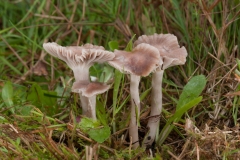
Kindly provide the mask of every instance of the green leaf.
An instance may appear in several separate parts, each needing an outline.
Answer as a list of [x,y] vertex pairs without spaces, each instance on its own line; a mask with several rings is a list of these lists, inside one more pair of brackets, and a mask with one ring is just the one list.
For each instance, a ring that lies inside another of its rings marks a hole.
[[146,90],[140,95],[140,99],[141,101],[148,95],[149,95],[150,92],[152,88],[150,88]]
[[90,129],[88,133],[90,137],[91,138],[98,142],[98,143],[102,143],[107,139],[108,139],[111,133],[110,128],[111,127],[105,126],[102,128],[100,128]]
[[16,74],[21,75],[23,74],[13,65],[5,58],[2,56],[0,56],[0,60],[3,61],[1,62],[5,64],[15,72]]
[[118,112],[117,107],[118,95],[121,82],[121,80],[123,76],[123,75],[120,71],[116,69],[115,72],[114,80],[113,95],[113,116],[112,120],[113,124],[113,132],[117,131],[116,130],[115,117],[115,116]]
[[123,102],[122,100],[120,105],[119,103],[119,106],[116,108],[115,113],[118,113],[125,105],[126,107],[126,105],[130,98],[130,95],[128,95]]
[[199,97],[198,97],[194,99],[177,110],[176,111],[174,115],[170,118],[167,121],[167,122],[161,132],[159,136],[158,143],[159,146],[162,145],[165,140],[168,136],[169,134],[175,126],[174,124],[173,126],[173,123],[177,123],[181,118],[183,114],[193,107],[197,105],[197,104],[201,102],[202,98],[201,96]]
[[17,84],[13,84],[14,92],[14,102],[17,100],[21,100],[21,102],[25,102],[26,101],[27,91],[27,87],[22,85]]
[[42,104],[50,107],[53,106],[57,105],[56,104],[56,100],[57,94],[55,91],[50,91],[42,90],[43,92],[44,97],[43,95],[43,100]]
[[239,77],[240,75],[240,71],[237,69],[235,69],[235,75],[236,73]]
[[111,134],[110,127],[106,126],[105,126],[101,128],[100,127],[101,124],[99,122],[89,118],[83,117],[85,118],[82,118],[79,124],[80,129],[82,130],[90,136],[90,138],[91,138],[100,143],[104,142],[110,135]]
[[240,69],[240,61],[237,57],[236,61],[238,68],[239,71]]
[[183,114],[193,107],[197,105],[197,104],[201,102],[202,98],[202,96],[200,96],[196,98],[191,101],[180,108],[176,110],[175,114],[168,120],[169,122],[174,121],[176,121],[176,119],[181,118]]
[[200,102],[201,102],[202,98],[201,96],[199,97],[206,84],[206,79],[204,75],[201,75],[193,77],[185,86],[184,86],[182,94],[181,94],[178,102],[177,105],[176,111],[172,117],[167,120],[167,122],[161,132],[159,136],[158,143],[158,145],[162,145],[165,140],[174,127],[173,123],[177,123],[181,118],[185,112],[186,112],[190,109],[195,106]]
[[40,86],[38,84],[34,83],[33,84],[29,90],[27,98],[28,102],[29,101],[34,105],[43,110],[49,114],[54,114],[56,110],[56,106],[55,106],[57,102],[56,99],[57,93],[54,91],[48,91],[42,90]]
[[101,125],[100,124],[99,122],[89,118],[85,117],[83,118],[82,118],[79,124],[80,130],[81,128],[84,132],[88,132],[90,128],[91,129],[95,128]]
[[19,146],[21,141],[22,140],[18,137],[16,140],[16,145]]
[[28,102],[29,101],[34,105],[38,107],[41,107],[42,105],[43,100],[44,98],[44,94],[41,88],[38,84],[34,83],[29,90],[27,98]]
[[8,149],[7,149],[3,146],[4,147],[0,147],[0,151],[7,153],[8,153]]
[[115,117],[115,114],[117,114],[115,111],[117,104],[118,97],[117,97],[118,95],[121,82],[121,80],[123,76],[123,75],[119,70],[115,70],[115,74],[114,78],[115,77],[114,81],[113,96],[113,110],[114,108],[113,113]]
[[108,66],[104,66],[102,70],[101,69],[101,74],[99,80],[99,82],[107,83],[113,76],[114,73],[113,70],[114,72],[113,67]]
[[108,117],[107,112],[105,108],[103,103],[101,103],[97,98],[96,103],[96,107],[97,105],[96,110],[96,112],[98,119],[103,125],[107,125],[108,123]]
[[[4,85],[2,91],[2,98],[4,102],[7,107],[13,107],[13,87],[11,82],[9,81],[7,81]],[[13,114],[14,112],[14,108],[12,108],[10,109]]]
[[108,41],[108,45],[111,51],[115,51],[114,50],[119,48],[119,45],[117,41],[110,41],[109,43]]
[[22,106],[18,109],[18,113],[19,111],[21,115],[25,116],[29,116],[30,115],[32,110],[33,110],[33,106],[29,106],[31,105],[27,106]]
[[128,52],[132,51],[133,47],[133,39],[135,38],[136,34],[134,34],[131,39],[128,43],[125,49],[125,51],[130,51]]
[[179,100],[177,104],[177,109],[179,109],[180,108],[194,99],[199,96],[205,87],[206,83],[206,79],[204,75],[199,75],[194,77],[188,82],[186,86],[184,86],[182,94],[180,96]]
[[2,123],[6,121],[8,121],[2,116],[0,116],[0,123]]

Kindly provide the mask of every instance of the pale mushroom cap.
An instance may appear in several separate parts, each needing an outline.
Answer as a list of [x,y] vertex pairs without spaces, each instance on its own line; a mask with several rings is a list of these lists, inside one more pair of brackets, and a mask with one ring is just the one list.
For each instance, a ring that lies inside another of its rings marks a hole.
[[90,66],[94,63],[96,62],[101,63],[108,61],[114,58],[114,54],[112,52],[106,51],[105,50],[102,46],[97,46],[90,44],[86,44],[82,46],[71,46],[65,47],[61,46],[54,42],[50,43],[44,43],[43,46],[46,51],[53,56],[58,58],[64,61],[68,64],[70,68],[73,68],[79,65],[86,65]]
[[172,34],[156,34],[148,36],[147,35],[143,35],[138,38],[134,43],[134,46],[137,46],[142,43],[146,43],[155,47],[158,49],[161,56],[162,58],[163,56],[163,69],[176,65],[181,65],[185,64],[187,55],[187,51],[184,46],[180,48],[179,43],[178,45],[177,37]]
[[87,97],[91,97],[95,95],[101,94],[107,91],[110,87],[110,86],[103,83],[97,82],[77,81],[79,82],[74,82],[72,88],[72,92],[81,93],[82,93],[82,95]]
[[150,45],[142,43],[133,49],[132,52],[123,51],[119,50],[115,50],[114,52],[115,54],[115,58],[107,63],[124,73],[132,74],[140,76],[147,76],[153,71],[160,65],[162,65],[158,62],[162,61],[160,57],[159,51],[154,47]]

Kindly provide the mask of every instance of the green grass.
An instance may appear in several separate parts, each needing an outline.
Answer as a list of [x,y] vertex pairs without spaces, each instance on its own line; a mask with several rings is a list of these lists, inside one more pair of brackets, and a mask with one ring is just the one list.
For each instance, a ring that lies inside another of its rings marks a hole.
[[[96,124],[91,124],[87,130],[76,121],[81,117],[81,109],[77,94],[71,93],[71,86],[73,82],[73,74],[66,64],[61,61],[46,54],[41,45],[45,42],[56,42],[61,45],[81,45],[87,43],[104,46],[108,50],[114,49],[109,46],[109,42],[117,44],[119,49],[124,49],[133,35],[136,34],[136,38],[144,34],[163,33],[171,33],[177,36],[181,46],[185,46],[188,52],[187,62],[184,66],[171,67],[165,71],[163,83],[163,111],[160,122],[160,132],[164,133],[168,124],[172,127],[172,131],[159,143],[153,146],[153,152],[157,159],[198,159],[213,159],[217,157],[221,159],[233,159],[240,156],[238,137],[239,113],[239,78],[234,75],[237,64],[236,60],[239,56],[240,36],[240,5],[239,0],[226,1],[226,0],[204,2],[200,0],[140,1],[116,0],[112,1],[94,0],[90,1],[72,0],[57,1],[39,0],[32,1],[28,0],[14,1],[7,0],[0,2],[0,89],[0,157],[4,159],[12,159],[19,157],[26,159],[36,158],[43,159],[85,159],[92,149],[94,155],[100,159],[136,159],[140,157],[144,159],[152,159],[148,151],[144,152],[142,148],[132,151],[128,135],[128,127],[130,116],[129,77],[117,71],[105,64],[97,64],[90,68],[91,75],[97,77],[102,81],[112,83],[111,90],[97,97],[97,116],[99,120]],[[184,87],[192,77],[204,74],[207,78],[207,85],[201,94],[203,98],[201,102],[190,109],[182,116],[176,110],[177,104]],[[147,131],[146,125],[150,106],[151,76],[141,79],[140,88],[142,109],[140,119],[141,126],[139,129],[140,141],[142,141]],[[96,128],[111,133],[98,137],[93,133]],[[170,121],[177,115],[177,121]],[[105,142],[100,142],[103,138]]]

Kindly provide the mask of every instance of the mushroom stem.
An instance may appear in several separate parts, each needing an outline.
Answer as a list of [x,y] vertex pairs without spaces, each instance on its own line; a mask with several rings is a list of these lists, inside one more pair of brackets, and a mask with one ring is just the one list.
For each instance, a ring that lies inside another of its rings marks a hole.
[[95,95],[91,97],[87,97],[82,95],[82,93],[79,93],[81,103],[82,109],[82,114],[86,116],[95,120],[97,119],[96,116],[96,97]]
[[90,82],[89,77],[89,67],[83,66],[81,67],[77,66],[75,67],[71,67],[72,71],[73,69],[74,76],[76,81],[81,81]]
[[[96,96],[88,97],[82,95],[82,93],[79,93],[82,109],[83,115],[84,115],[95,120],[96,120]],[[89,77],[89,67],[75,67],[77,68],[72,68],[74,75],[76,81],[81,81],[90,82]]]
[[135,75],[131,75],[130,78],[130,86],[131,104],[131,116],[129,128],[129,133],[130,139],[132,136],[133,149],[136,149],[139,145],[138,128],[138,121],[140,114],[140,105],[139,88],[138,90],[140,80],[140,76]]
[[87,116],[92,118],[93,120],[97,120],[96,115],[96,95],[89,97],[88,98],[88,109],[86,114]]
[[152,80],[152,84],[151,101],[151,109],[150,118],[147,125],[149,129],[149,131],[147,135],[144,137],[146,137],[143,143],[143,146],[148,146],[152,145],[152,144],[158,135],[159,129],[160,116],[162,109],[162,81],[164,70],[161,70],[159,67],[153,74]]

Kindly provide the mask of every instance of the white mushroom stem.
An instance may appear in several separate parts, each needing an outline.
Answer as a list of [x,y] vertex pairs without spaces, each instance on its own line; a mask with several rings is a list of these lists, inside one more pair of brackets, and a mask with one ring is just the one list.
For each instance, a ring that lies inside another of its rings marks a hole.
[[138,90],[140,80],[140,76],[134,75],[130,75],[130,86],[131,104],[131,116],[129,128],[129,135],[131,139],[132,137],[133,149],[136,149],[139,145],[138,127],[138,122],[140,114],[140,105],[139,88]]
[[[83,115],[84,115],[95,120],[96,120],[96,95],[95,95],[91,97],[87,97],[82,95],[82,93],[79,93],[82,109]],[[88,66],[84,66],[80,67],[78,66],[73,68],[72,68],[74,75],[76,81],[81,81],[90,82],[89,77],[89,68]]]
[[160,115],[162,111],[162,82],[164,70],[161,70],[159,67],[153,74],[152,80],[152,84],[151,101],[151,109],[150,118],[147,125],[149,129],[149,131],[148,133],[145,137],[145,139],[143,143],[143,146],[148,146],[152,145],[152,144],[157,137],[159,132],[159,129]]

